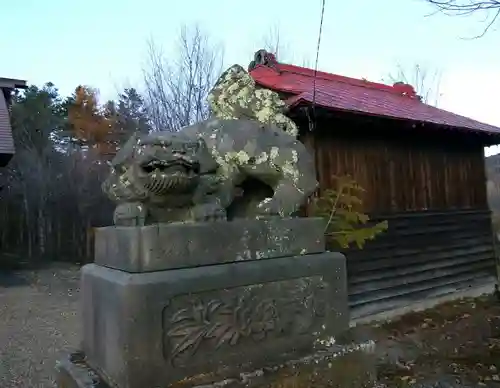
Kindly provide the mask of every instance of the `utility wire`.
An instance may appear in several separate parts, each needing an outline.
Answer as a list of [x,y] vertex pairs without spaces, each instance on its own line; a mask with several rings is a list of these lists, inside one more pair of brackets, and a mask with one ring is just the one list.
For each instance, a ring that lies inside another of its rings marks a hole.
[[320,18],[320,22],[318,36],[316,54],[314,74],[313,81],[313,96],[312,100],[313,120],[309,120],[310,124],[310,130],[313,130],[316,123],[315,105],[316,97],[316,85],[317,73],[318,69],[319,55],[323,25],[324,16],[325,8],[325,4],[326,0],[322,0],[321,14]]

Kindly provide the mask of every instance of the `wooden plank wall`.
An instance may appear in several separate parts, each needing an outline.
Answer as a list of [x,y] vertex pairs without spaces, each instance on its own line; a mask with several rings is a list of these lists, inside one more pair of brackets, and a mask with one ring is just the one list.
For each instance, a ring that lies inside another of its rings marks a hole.
[[401,307],[430,298],[449,294],[475,286],[491,284],[496,278],[496,270],[494,248],[492,238],[490,213],[488,209],[473,209],[439,212],[425,211],[383,215],[375,219],[388,220],[389,230],[377,239],[368,243],[363,250],[351,249],[346,252],[348,272],[349,301],[352,317],[356,318],[379,312]]
[[457,143],[441,144],[428,139],[390,139],[379,137],[356,138],[351,135],[335,136],[321,131],[313,140],[311,133],[303,139],[305,143],[315,143],[318,176],[321,188],[332,187],[332,176],[350,174],[367,191],[363,199],[366,212],[398,212],[410,210],[445,209],[457,209],[481,207],[486,205],[486,181],[484,167],[483,147],[479,144],[463,144]]
[[420,131],[397,126],[398,122],[374,122],[372,126],[353,121],[338,120],[329,122],[313,133],[306,133],[301,139],[315,155],[320,188],[332,187],[332,175],[352,175],[366,190],[363,198],[366,212],[376,220],[388,220],[389,230],[362,250],[352,249],[346,251],[351,314],[355,318],[404,306],[430,298],[456,292],[456,290],[495,281],[496,269],[490,212],[487,205],[483,147],[478,139],[450,131],[444,135],[435,128]]
[[0,166],[4,166],[14,153],[14,144],[9,114],[6,98],[6,93],[0,87]]

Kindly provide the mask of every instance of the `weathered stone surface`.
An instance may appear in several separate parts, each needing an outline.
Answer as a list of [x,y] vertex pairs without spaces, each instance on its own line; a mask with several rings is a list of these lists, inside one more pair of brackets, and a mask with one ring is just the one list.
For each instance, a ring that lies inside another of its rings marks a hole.
[[226,220],[235,217],[253,218],[271,216],[289,217],[294,215],[315,191],[317,187],[316,172],[314,159],[303,144],[293,136],[270,124],[264,125],[258,121],[240,118],[236,120],[212,118],[183,128],[177,132],[165,131],[139,136],[133,135],[117,154],[111,163],[111,172],[103,184],[103,189],[110,199],[118,203],[114,215],[114,224],[122,226],[140,226],[159,222],[202,221]]
[[325,221],[320,218],[290,218],[284,219],[276,217],[266,220],[256,220],[242,219],[229,222],[158,224],[141,227],[123,227],[113,226],[96,229],[95,263],[101,265],[129,272],[144,272],[203,265],[209,265],[237,261],[320,253],[325,250],[324,231]]
[[326,253],[262,260],[253,260],[216,265],[155,272],[133,274],[92,264],[82,268],[82,286],[84,326],[83,349],[87,357],[87,363],[112,386],[134,388],[165,386],[184,377],[214,371],[222,375],[235,372],[242,365],[249,364],[253,366],[267,365],[310,353],[317,334],[334,335],[348,328],[348,312],[345,258],[340,253]]
[[288,108],[286,103],[282,100],[277,92],[257,85],[251,75],[239,65],[233,65],[224,72],[219,78],[207,97],[208,102],[211,109],[212,115],[221,119],[233,119],[250,118],[266,125],[273,124],[285,132],[295,137],[297,136],[299,131],[297,126],[292,119],[285,115]]

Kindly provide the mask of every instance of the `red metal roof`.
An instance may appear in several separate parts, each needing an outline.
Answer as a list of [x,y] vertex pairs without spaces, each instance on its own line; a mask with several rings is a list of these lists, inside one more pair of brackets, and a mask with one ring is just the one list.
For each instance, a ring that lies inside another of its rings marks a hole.
[[[316,89],[315,104],[328,109],[348,111],[420,122],[430,123],[498,135],[500,132],[500,128],[487,124],[428,105],[420,101],[411,85],[397,84],[392,86],[318,71],[316,75]],[[314,70],[292,65],[277,63],[271,66],[257,65],[250,73],[257,83],[274,90],[294,94],[286,101],[291,107],[302,103],[312,104],[313,100],[313,88]]]

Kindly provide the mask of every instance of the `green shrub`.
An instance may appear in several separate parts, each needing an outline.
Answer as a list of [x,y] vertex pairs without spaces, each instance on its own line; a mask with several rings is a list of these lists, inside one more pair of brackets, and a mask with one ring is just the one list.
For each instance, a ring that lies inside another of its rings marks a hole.
[[325,218],[327,222],[325,229],[325,233],[331,242],[333,241],[342,248],[349,248],[354,242],[358,248],[362,249],[368,240],[372,240],[378,235],[388,229],[388,221],[383,221],[371,226],[369,216],[362,212],[362,202],[360,196],[364,189],[357,184],[350,176],[342,176],[340,177],[334,177],[335,181],[335,188],[324,190],[321,195],[313,200],[312,209],[313,215]]

